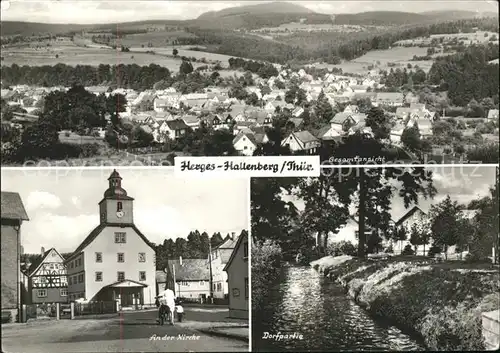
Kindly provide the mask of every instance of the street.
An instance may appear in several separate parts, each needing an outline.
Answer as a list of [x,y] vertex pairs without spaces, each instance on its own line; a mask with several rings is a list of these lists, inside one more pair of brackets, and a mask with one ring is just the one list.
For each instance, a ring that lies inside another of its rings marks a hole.
[[176,322],[174,326],[168,325],[161,326],[156,322],[157,312],[153,310],[132,312],[125,312],[113,317],[109,317],[68,320],[36,322],[25,324],[14,324],[7,326],[2,325],[2,352],[10,353],[103,352],[157,352],[248,351],[248,343],[235,339],[213,336],[197,331],[215,326],[225,326],[234,327],[241,326],[243,322],[227,319],[228,309],[212,308],[189,308],[185,307],[185,320],[181,323]]

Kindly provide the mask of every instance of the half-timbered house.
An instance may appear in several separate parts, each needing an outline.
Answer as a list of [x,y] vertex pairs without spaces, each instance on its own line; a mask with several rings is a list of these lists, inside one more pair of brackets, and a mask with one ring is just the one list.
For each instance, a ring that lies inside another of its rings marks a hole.
[[27,304],[52,303],[63,303],[68,301],[68,285],[67,272],[63,257],[53,248],[47,251],[42,248],[42,253],[40,259],[32,263],[28,272],[28,277]]

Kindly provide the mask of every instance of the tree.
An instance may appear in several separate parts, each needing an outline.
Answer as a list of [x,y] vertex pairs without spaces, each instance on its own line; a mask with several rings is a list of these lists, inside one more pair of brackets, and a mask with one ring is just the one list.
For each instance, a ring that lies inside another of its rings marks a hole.
[[405,128],[401,136],[401,141],[403,145],[404,146],[409,150],[413,152],[416,152],[421,151],[422,145],[420,132],[418,127],[416,123],[413,126]]
[[448,195],[445,200],[436,205],[432,205],[430,210],[431,218],[431,230],[435,245],[444,246],[445,256],[447,259],[447,251],[449,247],[457,244],[460,231],[460,224],[459,215],[463,207],[459,205],[456,201],[452,201],[449,195]]
[[391,122],[389,116],[385,114],[384,110],[378,107],[374,107],[369,110],[366,119],[366,126],[371,128],[376,139],[385,139],[389,138],[391,129]]
[[21,139],[23,153],[25,157],[34,157],[32,158],[49,157],[54,151],[54,149],[59,141],[59,136],[57,128],[51,122],[41,118],[38,122],[33,125],[26,128],[23,133]]
[[193,66],[190,62],[186,60],[182,60],[179,71],[180,73],[186,75],[192,73],[194,70]]
[[173,56],[177,56],[178,55],[178,51],[175,47],[172,52]]
[[418,224],[415,223],[411,225],[410,232],[410,242],[414,247],[414,253],[417,254],[418,246],[423,244],[421,243],[423,242],[421,229],[419,228]]

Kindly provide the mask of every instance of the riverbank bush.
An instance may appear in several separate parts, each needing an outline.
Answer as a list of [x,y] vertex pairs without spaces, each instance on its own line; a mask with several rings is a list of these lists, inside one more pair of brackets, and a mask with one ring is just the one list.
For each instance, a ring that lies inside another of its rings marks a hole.
[[496,266],[480,264],[476,266],[457,261],[451,262],[435,263],[428,258],[412,256],[402,256],[386,260],[365,260],[353,259],[322,270],[324,274],[344,285],[350,296],[354,298],[358,304],[365,308],[373,315],[386,319],[402,330],[420,335],[429,349],[440,350],[484,350],[484,345],[481,329],[481,312],[499,309],[500,303],[498,295],[500,288],[500,275]]
[[282,253],[280,246],[275,242],[267,239],[265,242],[258,242],[253,245],[252,246],[252,310],[257,311],[260,307],[262,302],[267,296],[269,288],[276,280],[279,277],[281,269]]

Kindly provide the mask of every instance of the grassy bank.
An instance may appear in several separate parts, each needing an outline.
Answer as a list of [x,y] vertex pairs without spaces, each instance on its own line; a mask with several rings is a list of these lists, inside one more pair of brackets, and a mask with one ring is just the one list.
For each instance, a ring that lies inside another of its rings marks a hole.
[[481,312],[500,309],[500,278],[498,267],[486,264],[480,265],[457,262],[434,263],[430,259],[414,257],[397,257],[384,260],[360,260],[352,258],[336,259],[329,257],[310,264],[326,276],[343,285],[351,297],[374,316],[383,318],[402,330],[420,335],[429,349],[440,350],[484,350],[484,343],[481,330]]

